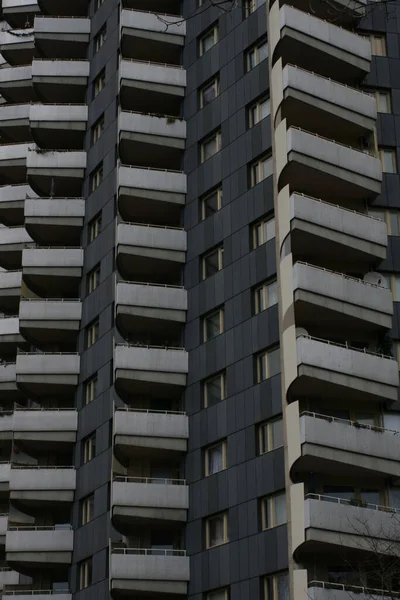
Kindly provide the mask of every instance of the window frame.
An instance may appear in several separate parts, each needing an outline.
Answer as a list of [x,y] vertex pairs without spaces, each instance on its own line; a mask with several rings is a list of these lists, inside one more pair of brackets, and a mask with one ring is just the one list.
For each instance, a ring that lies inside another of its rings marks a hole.
[[[203,407],[208,408],[217,404],[227,398],[226,379],[226,371],[222,371],[214,375],[203,380]],[[208,393],[207,392],[208,388],[208,384],[212,382],[218,380],[216,379],[221,379],[221,398],[215,402],[209,405]]]
[[[278,302],[278,283],[276,278],[271,280],[267,280],[258,285],[253,288],[253,298],[254,314],[257,315],[269,308],[276,305]],[[276,302],[271,303],[268,301],[269,295],[269,290],[272,286],[276,286]],[[260,304],[259,293],[260,291],[263,297],[263,303],[264,307],[262,308]]]
[[[226,470],[227,466],[227,440],[223,439],[210,445],[205,448],[204,455],[204,469],[205,477],[211,476]],[[222,450],[222,467],[219,471],[210,472],[209,465],[210,451],[220,446],[221,446]]]
[[218,593],[219,595],[223,594],[222,600],[229,600],[229,588],[222,588],[224,589],[219,589],[211,591],[206,594],[206,600],[219,600],[217,596]]
[[[260,183],[265,180],[273,174],[272,157],[272,153],[268,153],[263,155],[254,161],[249,164],[250,172],[250,187],[252,188]],[[271,161],[271,174],[264,177],[264,171],[263,166],[267,161]]]
[[86,589],[92,584],[93,576],[93,572],[92,557],[89,557],[84,560],[80,562],[78,566],[79,576],[78,578],[79,582],[79,591]]
[[[209,312],[201,318],[202,326],[202,339],[204,343],[213,339],[224,332],[224,307],[222,306]],[[219,333],[211,337],[207,337],[207,320],[215,315],[219,315]]]
[[[199,38],[199,56],[201,57],[214,47],[219,41],[219,28],[218,23],[215,23],[205,31]],[[212,35],[213,39],[213,44],[207,50],[204,46],[204,42]]]
[[96,398],[97,394],[98,376],[97,372],[94,375],[85,381],[84,386],[84,405],[86,406],[92,402]]
[[[252,225],[252,251],[275,238],[275,216],[273,215],[269,217],[266,216],[256,221]],[[274,227],[273,226],[274,235],[269,238],[267,233],[268,229],[268,225],[273,223]],[[261,227],[261,241],[262,242],[258,243],[258,228]]]
[[[206,549],[209,549],[221,546],[229,542],[228,521],[228,511],[224,511],[206,518]],[[210,542],[210,523],[214,520],[221,518],[223,518],[223,541],[219,543],[211,545]]]
[[90,193],[94,193],[95,190],[100,186],[103,181],[104,172],[103,161],[101,161],[90,174]]
[[[266,117],[261,117],[261,113],[260,108],[265,103],[270,103],[270,99],[268,95],[264,94],[263,96],[249,105],[247,109],[248,115],[248,128],[251,129],[259,123],[265,118],[270,115],[270,105],[269,108],[269,112],[264,116]],[[253,117],[253,111],[256,110],[257,114],[257,121]]]
[[[200,142],[200,160],[201,164],[203,164],[210,159],[220,152],[222,147],[222,139],[221,130],[219,129],[209,135]],[[206,145],[214,141],[215,141],[216,149],[214,153],[206,157],[205,149]]]
[[100,279],[101,269],[100,264],[98,264],[92,269],[87,273],[87,295],[90,295],[92,293],[99,287],[100,283]]
[[[209,278],[213,276],[224,268],[224,262],[223,257],[224,253],[224,249],[223,245],[221,245],[208,252],[201,257],[201,276],[202,282]],[[218,270],[214,273],[210,275],[207,275],[207,269],[206,271],[207,263],[207,258],[217,253],[218,263]]]
[[97,318],[87,325],[86,330],[86,349],[88,349],[95,345],[99,339],[99,318]]
[[[223,192],[222,185],[208,192],[200,198],[201,206],[201,220],[203,221],[212,216],[222,208]],[[214,196],[216,193],[217,197],[217,210],[211,214],[207,216],[207,200]]]
[[96,431],[85,437],[82,441],[82,464],[87,464],[95,458],[96,454]]
[[[278,593],[278,578],[283,575],[287,575],[285,576],[289,579],[289,575],[288,571],[280,571],[282,572],[275,573],[264,577],[263,587],[264,595],[264,600],[288,600],[283,598],[279,598]],[[272,581],[272,597],[268,588],[270,587],[269,582]]]
[[105,85],[105,69],[103,68],[98,75],[94,78],[93,83],[93,98],[96,98],[101,92],[104,89]]
[[[379,146],[378,150],[379,152],[379,157],[381,162],[382,168],[382,173],[389,174],[397,174],[398,170],[397,169],[397,153],[395,148],[389,147]],[[387,163],[385,158],[386,154],[390,154],[392,166],[392,170],[386,170]]]
[[[258,426],[258,432],[259,454],[261,456],[268,453],[280,448],[284,447],[284,439],[282,445],[273,445],[272,441],[273,435],[272,427],[274,423],[281,422],[282,424],[282,439],[283,437],[283,420],[282,416],[271,418],[262,422]],[[267,440],[265,440],[265,427],[267,430]]]
[[[278,527],[287,523],[286,502],[286,491],[284,490],[265,496],[261,500],[261,525],[262,531]],[[284,497],[285,507],[285,521],[281,522],[276,522],[276,507],[274,501],[277,497],[281,497],[282,496]]]
[[87,524],[93,520],[94,514],[94,505],[95,497],[93,492],[83,498],[80,502],[80,525],[83,526]]
[[266,0],[261,0],[261,2],[257,2],[257,0],[244,0],[244,18],[247,18],[257,10],[264,4],[265,4]]
[[[211,104],[220,94],[220,79],[219,74],[215,76],[210,80],[209,80],[199,88],[199,102],[200,110]],[[215,86],[215,95],[213,99],[209,102],[204,102],[204,92],[213,86]]]
[[103,133],[104,132],[105,118],[104,112],[97,120],[92,127],[92,145],[94,145],[99,139]]
[[383,34],[369,34],[368,38],[369,37],[371,45],[371,54],[374,56],[380,56],[387,57],[387,47],[386,36]]
[[[250,72],[265,60],[268,59],[269,53],[268,42],[267,38],[262,38],[264,39],[258,41],[246,50],[245,57],[246,73]],[[260,61],[260,49],[264,47],[265,44],[267,47],[267,53],[265,57]],[[251,57],[254,53],[254,63],[252,67],[252,62]]]
[[94,39],[94,52],[96,55],[104,44],[107,38],[107,23],[105,23],[95,36]]
[[[255,355],[256,359],[256,377],[257,385],[273,377],[278,374],[280,370],[276,373],[271,373],[270,363],[269,356],[273,353],[278,351],[280,355],[280,345],[263,350]],[[263,369],[265,372],[267,377],[262,378],[262,373]],[[263,366],[262,362],[266,363]]]
[[[392,113],[392,109],[391,94],[390,90],[378,89],[375,90],[375,95],[377,107],[377,112],[383,114],[390,114]],[[381,96],[385,96],[388,107],[388,111],[382,111],[380,110],[381,100],[380,102]]]
[[98,237],[102,230],[102,213],[101,211],[95,215],[90,221],[88,224],[88,232],[89,230],[88,240],[89,244],[91,243]]

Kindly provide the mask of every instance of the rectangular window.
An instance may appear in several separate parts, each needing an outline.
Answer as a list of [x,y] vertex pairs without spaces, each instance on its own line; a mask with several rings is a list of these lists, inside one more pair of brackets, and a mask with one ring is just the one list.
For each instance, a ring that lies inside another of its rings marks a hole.
[[283,423],[282,418],[279,418],[262,423],[259,428],[259,442],[260,454],[264,454],[271,451],[275,449],[283,446]]
[[93,83],[93,96],[95,97],[104,89],[105,85],[105,71],[104,68],[94,80]]
[[221,513],[212,517],[211,517],[206,520],[206,549],[221,545],[228,542],[228,517],[227,513]]
[[106,0],[95,0],[95,10],[98,10],[104,2]]
[[227,460],[226,457],[226,441],[224,440],[210,446],[206,449],[205,454],[205,475],[208,476],[212,475],[226,469]]
[[92,558],[90,557],[78,564],[79,580],[79,590],[82,590],[90,586],[92,582]]
[[204,407],[206,408],[215,404],[226,398],[226,386],[225,373],[221,373],[204,381],[203,386],[203,393]]
[[274,305],[278,303],[278,297],[277,280],[270,282],[265,282],[258,286],[254,290],[254,309],[255,315]]
[[270,576],[264,578],[264,600],[289,600],[289,577],[287,572],[283,572]]
[[96,434],[94,433],[89,436],[82,441],[82,445],[83,455],[82,457],[83,461],[83,465],[90,461],[95,457],[96,449]]
[[105,43],[107,35],[107,31],[106,24],[99,32],[95,37],[94,40],[95,53],[97,53],[103,45]]
[[257,10],[261,5],[265,4],[265,0],[244,0],[244,12],[246,19],[251,14]]
[[224,589],[211,592],[209,592],[206,596],[206,600],[229,600],[229,590],[228,588],[224,588]]
[[246,53],[246,67],[247,73],[254,68],[264,60],[268,57],[268,44],[266,40],[262,40],[264,41],[259,42],[250,48]]
[[264,351],[257,355],[256,359],[257,379],[257,384],[265,380],[274,376],[280,372],[280,347]]
[[93,126],[92,129],[92,144],[95,144],[99,138],[100,138],[104,130],[104,122],[105,124],[104,117],[104,113],[96,122]]
[[103,179],[103,163],[101,162],[91,174],[90,179],[90,192],[94,192],[101,183]]
[[253,250],[263,244],[275,237],[275,218],[263,218],[255,223],[252,227],[252,246]]
[[263,119],[270,114],[270,99],[264,96],[263,98],[250,105],[248,109],[248,121],[249,129],[253,127]]
[[204,55],[205,53],[218,43],[218,33],[219,33],[217,24],[216,24],[211,28],[204,34],[200,37],[199,42],[199,50],[200,56]]
[[397,168],[396,153],[394,149],[390,148],[379,148],[379,152],[380,158],[382,165],[382,171],[385,173],[397,173]]
[[212,80],[208,81],[205,85],[201,87],[199,92],[200,104],[200,108],[203,108],[212,102],[219,94],[220,89],[219,80],[219,76],[215,76]]
[[287,522],[286,509],[286,494],[284,492],[283,492],[262,498],[262,529],[264,530],[284,524]]
[[372,55],[381,56],[386,56],[387,54],[386,43],[386,39],[384,35],[370,35],[371,47],[371,51]]
[[93,401],[96,396],[97,392],[97,385],[98,379],[96,373],[96,375],[87,380],[84,385],[85,395],[85,405],[86,405]]
[[390,91],[376,90],[375,94],[377,105],[377,111],[380,113],[391,113],[391,100]]
[[220,210],[222,206],[222,198],[223,196],[222,187],[219,187],[214,190],[206,195],[201,199],[201,219],[204,220],[210,216],[211,216]]
[[208,314],[204,317],[202,321],[203,325],[203,341],[206,342],[219,335],[223,332],[224,324],[224,311],[222,308]]
[[223,247],[221,246],[204,255],[201,262],[202,264],[202,279],[204,280],[213,275],[219,271],[223,269]]
[[273,163],[272,156],[269,154],[259,159],[250,165],[250,173],[251,187],[253,187],[259,183],[273,174]]
[[99,320],[97,319],[89,325],[86,329],[87,348],[89,348],[95,344],[98,340],[99,334]]
[[97,265],[95,268],[90,271],[87,275],[87,294],[89,294],[93,292],[99,285],[100,281],[100,265]]
[[97,238],[101,231],[102,221],[102,217],[101,213],[98,213],[89,223],[88,227],[89,229],[89,242],[93,241]]
[[221,150],[221,132],[217,131],[212,134],[205,139],[200,145],[201,157],[201,163],[203,163]]
[[81,507],[80,514],[80,518],[81,516],[80,522],[81,526],[82,526],[88,523],[93,519],[94,511],[94,493],[81,500],[80,507]]

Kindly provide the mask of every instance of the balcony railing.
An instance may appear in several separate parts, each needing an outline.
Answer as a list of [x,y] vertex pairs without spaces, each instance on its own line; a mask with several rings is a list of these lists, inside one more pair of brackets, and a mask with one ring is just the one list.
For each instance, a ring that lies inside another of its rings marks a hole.
[[112,554],[134,555],[149,556],[186,556],[186,550],[166,549],[154,549],[132,548],[116,548],[112,550]]
[[[117,343],[116,346],[117,347],[142,348],[149,349],[153,349],[170,350],[186,352],[184,347],[176,346],[177,347],[171,346],[166,346],[146,345],[139,342],[137,343]],[[19,353],[22,354],[22,352]]]
[[66,594],[70,594],[70,591],[66,589],[65,590],[61,589],[55,590],[57,591],[47,589],[43,590],[41,589],[27,590],[22,588],[18,590],[3,590],[1,595],[13,596],[17,595],[18,596],[25,596],[27,595],[32,596],[51,595]]
[[304,338],[330,345],[332,346],[339,347],[351,350],[362,353],[387,359],[396,360],[393,356],[382,354],[384,353],[376,352],[372,351],[365,348],[362,349],[354,347],[350,345],[346,342],[344,343],[334,342],[330,340],[325,339],[312,336],[304,334],[299,334],[301,335],[297,335],[297,339]]
[[320,494],[310,493],[305,496],[305,500],[309,499],[313,500],[317,500],[321,501],[350,506],[382,512],[394,514],[400,514],[400,509],[395,508],[386,506],[378,505],[362,501],[355,498],[348,499],[346,498],[342,498],[326,495]]
[[359,429],[367,429],[373,431],[382,432],[386,432],[391,433],[395,435],[400,435],[400,431],[385,428],[379,426],[361,423],[357,421],[348,420],[340,418],[308,411],[303,411],[305,412],[300,413],[300,417],[305,416],[321,419],[325,420],[329,422],[335,422],[353,426]]
[[185,411],[160,410],[147,409],[130,407],[126,406],[127,407],[117,407],[116,409],[117,411],[138,412],[153,414],[180,415],[186,415]]
[[313,587],[320,588],[328,590],[338,590],[356,594],[365,594],[366,598],[376,599],[376,600],[380,597],[395,598],[400,598],[400,592],[388,591],[388,590],[352,585],[314,580],[308,583],[309,588]]
[[334,275],[339,276],[344,279],[350,280],[361,284],[377,288],[381,288],[386,290],[390,289],[388,287],[370,282],[366,281],[363,279],[350,276],[342,272],[335,271],[328,269],[324,267],[317,266],[307,262],[301,261],[296,261],[295,265],[296,264],[300,264],[316,270],[325,272]]
[[48,526],[36,526],[32,525],[14,526],[9,526],[7,531],[69,531],[73,530],[72,525],[64,524],[58,524],[60,525]]
[[122,476],[116,475],[113,479],[114,482],[133,483],[148,484],[169,485],[173,485],[182,486],[186,485],[186,480],[184,479],[155,478],[149,477],[138,477]]

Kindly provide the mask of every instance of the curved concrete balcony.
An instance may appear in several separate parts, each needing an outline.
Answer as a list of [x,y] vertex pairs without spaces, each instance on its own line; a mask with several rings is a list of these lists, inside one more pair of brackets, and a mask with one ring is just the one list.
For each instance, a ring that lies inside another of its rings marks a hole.
[[79,285],[81,281],[83,264],[83,248],[64,248],[54,247],[42,248],[28,248],[24,249],[22,258],[23,276],[24,280],[30,289],[43,298],[74,298],[78,297]]
[[42,102],[55,104],[70,103],[84,103],[86,94],[89,74],[90,64],[88,60],[56,60],[44,59],[42,60],[34,59],[32,63],[32,85],[35,92]]
[[295,64],[309,71],[313,71],[341,82],[352,83],[362,80],[364,76],[368,74],[370,68],[371,54],[370,41],[341,27],[290,6],[286,5],[280,8],[276,1],[271,8],[269,15],[271,36],[269,43],[270,51],[273,57],[273,63],[281,57],[284,64]]
[[166,13],[169,15],[180,16],[181,14],[180,10],[181,6],[180,0],[123,0],[123,7],[129,9],[133,10],[148,11],[161,14]]
[[186,24],[180,16],[162,14],[158,15],[151,11],[127,10],[121,10],[120,26],[121,34],[121,51],[123,57],[141,60],[149,60],[153,62],[165,62],[171,64],[179,65],[186,34]]
[[[0,440],[4,441],[5,440],[12,440],[13,436],[13,410],[0,410]],[[0,491],[1,489],[1,482],[0,484]],[[1,588],[1,581],[0,583],[0,590]],[[8,478],[7,481],[8,483]]]
[[393,306],[392,294],[390,289],[342,274],[301,262],[296,262],[293,267],[293,283],[296,325],[307,328],[316,325],[328,338],[340,332],[344,335],[352,333],[369,331],[376,332],[383,328],[389,330],[392,324]]
[[[77,423],[78,419],[76,409],[71,408],[65,409],[27,409],[19,407],[14,409],[13,422],[14,439],[20,441],[25,447],[34,444],[36,449],[43,445],[46,449],[51,445],[60,447],[63,444],[70,444],[75,443],[76,439]],[[40,477],[45,477],[44,472],[45,468],[43,466],[40,472]],[[50,470],[50,475],[54,480],[53,470]],[[68,475],[71,481],[72,476]]]
[[77,197],[81,196],[82,187],[86,165],[86,152],[62,151],[33,151],[28,153],[27,162],[27,173],[28,181],[33,189],[40,195],[48,197],[52,195],[65,197]]
[[[325,0],[317,0],[312,7],[312,12],[317,18],[333,22],[338,25],[353,29],[355,24],[365,13],[367,0],[333,0],[328,7]],[[310,11],[310,4],[305,0],[292,0],[292,6],[302,11],[306,12]],[[285,0],[279,0],[279,6],[285,6]],[[271,0],[270,4],[274,3]]]
[[0,69],[0,93],[8,103],[27,103],[35,100],[35,96],[32,85],[32,69],[31,64],[27,65],[12,67],[5,67]]
[[143,395],[154,397],[174,398],[181,393],[186,384],[186,379],[188,371],[188,353],[182,348],[171,348],[131,346],[123,344],[115,345],[114,354],[115,384],[118,394]]
[[187,449],[187,442],[189,434],[189,427],[188,418],[184,412],[160,411],[142,410],[126,408],[116,409],[114,416],[114,452],[123,459],[147,457],[162,458],[168,453],[183,454]]
[[[315,494],[308,494],[304,500],[304,531],[303,536],[299,535],[294,550],[294,554],[297,559],[305,553],[327,551],[340,553],[342,557],[344,551],[353,550],[371,552],[373,546],[375,555],[398,554],[400,542],[392,541],[393,529],[398,521],[398,513],[395,509],[364,503],[357,505],[356,501]],[[299,513],[301,509],[299,505],[298,509]]]
[[146,337],[146,335],[157,336],[163,339],[179,339],[186,319],[187,303],[187,292],[183,287],[163,286],[148,284],[125,282],[116,282],[116,325],[123,336],[128,339],[134,335]]
[[2,9],[3,17],[12,28],[17,29],[17,28],[24,29],[28,21],[32,27],[35,14],[39,13],[40,11],[37,0],[2,0]]
[[[25,396],[21,392],[17,386],[16,381],[16,362],[0,363],[0,392],[3,398],[9,402],[17,402]],[[1,483],[1,468],[0,470],[0,485]]]
[[26,343],[20,332],[19,325],[19,317],[8,317],[4,316],[0,318],[0,356],[5,358],[10,357],[15,357],[18,348],[22,348],[26,347]]
[[22,298],[20,303],[19,312],[19,327],[22,335],[36,345],[58,344],[64,347],[74,348],[79,331],[82,311],[82,304],[80,300],[58,300],[34,298],[30,299],[26,298]]
[[6,140],[12,142],[26,142],[32,139],[29,127],[29,116],[30,104],[11,104],[1,106],[0,117],[0,135]]
[[119,271],[125,279],[135,281],[148,281],[176,285],[180,283],[182,268],[185,261],[185,256],[187,245],[187,233],[182,229],[147,225],[141,224],[119,223],[117,227],[117,263]]
[[21,584],[21,574],[13,570],[9,567],[0,567],[0,588],[2,591],[2,595],[6,595],[7,591],[4,588],[7,586],[13,587]]
[[30,152],[34,148],[34,144],[20,143],[18,144],[0,144],[0,179],[3,184],[20,184],[26,182],[27,166],[27,157]]
[[334,202],[336,198],[341,197],[343,202],[347,200],[363,200],[376,197],[381,191],[382,170],[380,160],[374,156],[341,144],[295,127],[288,128],[284,119],[275,130],[275,136],[277,151],[277,170],[279,174],[278,185],[280,189],[288,184],[297,191],[317,197],[323,197]]
[[141,112],[151,112],[179,116],[181,103],[185,94],[186,82],[186,71],[181,67],[166,64],[162,64],[126,59],[120,61],[119,76],[119,82],[121,105],[123,109]]
[[8,526],[8,514],[5,513],[3,514],[4,513],[0,514],[0,546],[4,552],[4,548],[6,539],[6,534]]
[[58,2],[55,6],[54,0],[38,0],[39,7],[42,14],[53,16],[69,17],[80,16],[87,16],[88,6],[88,0],[69,0],[66,2]]
[[147,524],[156,526],[170,521],[177,522],[185,522],[187,518],[187,511],[189,507],[189,500],[188,487],[183,479],[176,480],[172,479],[142,478],[115,476],[112,485],[111,498],[112,520],[115,527],[121,531],[130,526]]
[[24,207],[26,198],[33,198],[38,197],[28,185],[14,184],[16,185],[0,186],[0,221],[7,226],[24,225]]
[[376,600],[391,600],[393,597],[393,592],[388,590],[375,589],[354,585],[348,585],[314,580],[308,583],[306,600],[348,600],[350,595],[358,600],[369,600],[373,598]]
[[167,116],[146,114],[123,111],[119,113],[118,121],[119,143],[119,154],[123,163],[138,166],[176,170],[181,167],[182,154],[185,147],[186,131],[186,121]]
[[316,396],[328,398],[349,398],[365,402],[381,402],[385,400],[396,401],[399,376],[397,361],[381,354],[375,354],[317,338],[302,335],[297,338],[296,344],[297,350],[297,376],[292,383],[289,390],[290,399],[294,400],[306,396]]
[[30,244],[33,244],[33,240],[29,235],[24,227],[20,227],[4,227],[0,228],[0,266],[5,269],[10,270],[20,269],[22,265],[22,254],[24,247],[29,247]]
[[48,509],[50,504],[54,504],[55,509],[63,503],[72,503],[74,498],[74,494],[76,487],[76,470],[72,467],[61,466],[53,467],[44,467],[32,465],[22,465],[17,468],[13,467],[10,471],[10,481],[9,485],[11,501],[23,508],[38,508],[45,503]]
[[376,99],[369,94],[305,70],[293,65],[282,66],[282,59],[275,63],[272,73],[273,86],[277,91],[277,105],[274,111],[274,117],[281,108],[280,118],[285,118],[288,126],[297,126],[303,129],[342,143],[356,146],[361,138],[371,136],[374,131],[377,115]]
[[90,32],[90,19],[86,18],[36,16],[34,23],[34,39],[36,47],[41,56],[49,58],[70,59],[82,59],[86,58],[87,47],[89,42]]
[[18,387],[30,396],[39,397],[56,395],[72,397],[78,382],[80,367],[80,358],[79,354],[69,353],[21,353],[17,355],[16,368],[16,379]]
[[189,558],[184,550],[177,550],[117,548],[111,551],[110,562],[110,593],[115,598],[134,594],[143,595],[169,595],[173,597],[187,594],[187,587],[190,576],[189,569]]
[[17,314],[21,295],[21,289],[22,271],[14,271],[10,272],[4,271],[0,271],[0,310],[8,314]]
[[21,570],[30,569],[34,570],[39,568],[44,569],[60,566],[66,566],[70,564],[72,559],[73,543],[73,529],[67,529],[67,526],[23,526],[19,527],[10,527],[6,534],[6,560],[9,565]]
[[40,244],[47,245],[64,243],[66,245],[75,245],[79,244],[81,231],[83,226],[85,211],[85,201],[81,198],[32,198],[25,201],[24,213],[26,229],[35,241]]
[[29,119],[30,130],[33,138],[40,147],[50,149],[81,149],[86,131],[88,114],[88,109],[87,105],[58,104],[54,105],[34,104],[30,106]]
[[332,263],[332,256],[340,264],[353,265],[364,270],[370,269],[372,265],[377,265],[386,258],[387,236],[387,229],[384,222],[368,215],[364,214],[297,193],[289,194],[289,185],[279,192],[279,203],[280,211],[290,215],[290,230],[286,231],[282,232],[281,240],[284,240],[290,231],[291,247],[294,258],[313,262],[321,260],[326,264]]
[[329,476],[338,475],[350,477],[364,473],[365,477],[384,476],[399,478],[400,474],[400,462],[398,452],[398,446],[399,432],[315,413],[309,412],[299,413],[299,404],[295,402],[287,408],[292,424],[297,417],[296,430],[296,436],[292,436],[293,443],[289,452],[289,465],[292,481],[299,481],[302,474],[312,472],[324,473]]
[[181,209],[185,202],[185,197],[187,189],[187,179],[185,173],[163,170],[131,167],[118,164],[118,208],[123,220],[134,222],[143,222],[168,225],[179,223]]
[[13,30],[0,32],[0,51],[3,57],[10,66],[25,65],[30,64],[35,54],[35,47],[33,34],[33,30],[25,29],[15,29]]
[[9,490],[9,485],[11,466],[10,462],[0,462],[0,495],[2,496],[6,495],[8,498]]

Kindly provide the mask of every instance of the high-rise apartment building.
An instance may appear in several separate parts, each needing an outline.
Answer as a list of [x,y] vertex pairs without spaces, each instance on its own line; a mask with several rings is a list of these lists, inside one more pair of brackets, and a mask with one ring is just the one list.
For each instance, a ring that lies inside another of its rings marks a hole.
[[357,0],[213,0],[2,0],[0,87],[0,507],[0,584],[2,595],[21,600],[99,600],[303,600],[392,599],[400,587],[396,558],[400,542],[400,407],[398,403],[400,267],[400,191],[397,154],[400,143],[400,4]]

